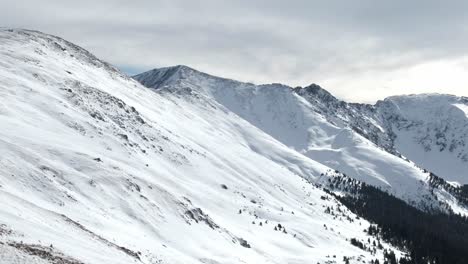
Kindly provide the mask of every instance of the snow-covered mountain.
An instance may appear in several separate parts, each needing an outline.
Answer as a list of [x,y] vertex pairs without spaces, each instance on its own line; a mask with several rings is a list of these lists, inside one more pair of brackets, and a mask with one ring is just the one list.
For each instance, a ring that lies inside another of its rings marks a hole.
[[[0,29],[0,263],[361,263],[377,259],[382,263],[388,249],[401,256],[404,252],[369,231],[370,222],[352,212],[339,200],[339,196],[356,195],[348,190],[364,185],[351,178],[376,186],[423,210],[467,213],[467,207],[459,200],[459,189],[424,170],[421,162],[415,158],[415,163],[400,157],[400,153],[411,160],[421,154],[404,152],[402,139],[412,140],[410,122],[420,129],[433,126],[408,113],[394,97],[374,106],[343,103],[320,87],[292,88],[281,84],[255,85],[211,76],[183,66],[158,69],[136,76],[138,82],[79,47],[60,38],[33,31]],[[432,168],[440,176],[447,176]]]
[[[422,208],[433,204],[435,200],[450,201],[445,190],[434,193],[431,184],[432,173],[427,171],[420,163],[415,163],[401,157],[398,143],[398,136],[394,123],[398,118],[391,117],[385,103],[379,102],[376,106],[361,104],[350,104],[339,100],[320,87],[314,84],[304,88],[299,87],[295,88],[279,84],[259,85],[234,81],[205,74],[185,66],[176,66],[149,71],[133,77],[144,85],[162,93],[178,93],[183,90],[212,99],[286,145],[313,160],[340,171],[351,177],[383,189],[412,204]],[[451,208],[458,212],[465,212],[458,205],[450,203]],[[440,166],[445,165],[441,161]]]
[[[305,87],[293,88],[279,84],[261,85],[254,89],[255,85],[219,78],[198,72],[185,66],[177,66],[168,68],[156,69],[134,77],[148,87],[157,88],[185,82],[200,86],[207,92],[205,85],[210,87],[216,98],[240,115],[257,124],[263,122],[260,127],[291,147],[302,150],[320,141],[307,124],[300,127],[301,116],[293,116],[296,112],[291,110],[289,115],[284,114],[285,121],[280,124],[272,122],[266,125],[262,115],[258,113],[260,120],[254,121],[242,106],[248,104],[242,96],[252,97],[257,95],[259,90],[268,90],[277,101],[281,101],[275,94],[280,90],[288,94],[292,93],[308,100],[310,110],[319,114],[328,122],[338,127],[346,127],[356,132],[381,148],[392,154],[405,157],[411,160],[421,167],[431,171],[444,179],[462,184],[468,183],[468,177],[464,174],[468,169],[468,147],[466,143],[468,138],[468,98],[450,95],[434,94],[427,94],[390,97],[378,102],[374,105],[342,102],[316,84]],[[235,87],[243,90],[242,93],[228,89],[224,90],[223,87]],[[298,121],[292,124],[286,129],[280,129],[285,122],[293,122]],[[231,94],[240,100],[235,107]],[[278,107],[286,106],[291,109],[291,105],[281,102]],[[290,128],[299,132],[291,136]],[[248,87],[256,91],[248,95]],[[278,134],[287,131],[290,135]],[[277,111],[283,113],[285,108]],[[255,108],[252,112],[261,111]],[[223,95],[219,93],[233,93]],[[258,101],[254,103],[264,105]]]
[[304,88],[296,88],[295,91],[317,107],[318,112],[322,113],[331,122],[337,124],[343,124],[390,153],[410,160],[420,167],[426,169],[447,180],[459,184],[468,184],[468,177],[465,173],[468,169],[468,148],[466,144],[468,137],[468,98],[439,94],[429,94],[398,96],[390,97],[378,102],[374,105],[346,103],[337,99],[316,85]]
[[449,95],[429,94],[401,96],[391,97],[377,103],[378,111],[386,122],[386,126],[395,136],[394,146],[399,152],[419,165],[448,180],[464,184],[468,183],[468,148],[467,144],[468,136],[468,98]]
[[[392,247],[386,244],[375,252],[360,249],[349,242],[352,237],[365,243],[377,239],[362,231],[370,224],[364,219],[360,219],[317,185],[310,183],[336,174],[332,169],[299,153],[240,117],[218,101],[186,87],[168,87],[159,91],[147,89],[82,49],[57,37],[27,30],[0,30],[0,37],[0,215],[0,258],[3,263],[287,263],[333,262],[347,258],[353,263],[383,258],[383,249]],[[330,212],[330,207],[339,210],[339,215]]]

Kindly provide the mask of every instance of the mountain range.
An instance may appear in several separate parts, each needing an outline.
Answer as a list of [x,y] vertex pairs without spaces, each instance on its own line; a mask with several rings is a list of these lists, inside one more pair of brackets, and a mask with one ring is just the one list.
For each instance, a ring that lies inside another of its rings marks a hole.
[[[468,258],[462,247],[466,244],[468,204],[468,145],[468,98],[437,94],[404,95],[387,98],[373,105],[343,102],[315,83],[305,87],[292,87],[281,84],[258,85],[213,76],[182,65],[151,70],[134,76],[128,76],[85,50],[58,37],[24,29],[0,29],[0,263],[340,263],[391,263],[422,260],[434,263],[464,263]],[[420,243],[437,249],[417,247],[417,236],[428,238]],[[437,224],[445,234],[436,233]]]

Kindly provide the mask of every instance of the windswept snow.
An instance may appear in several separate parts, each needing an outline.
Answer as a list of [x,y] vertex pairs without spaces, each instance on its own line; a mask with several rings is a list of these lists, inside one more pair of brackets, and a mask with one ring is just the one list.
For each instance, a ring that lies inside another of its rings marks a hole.
[[[391,141],[390,136],[385,137],[382,126],[375,125],[382,122],[374,108],[366,105],[350,105],[339,101],[323,89],[315,85],[304,88],[292,88],[281,84],[259,85],[244,83],[212,76],[184,66],[177,66],[172,68],[157,69],[135,76],[141,83],[163,94],[177,93],[182,98],[189,101],[196,97],[204,97],[206,101],[219,103],[233,114],[237,115],[297,152],[312,160],[344,173],[351,177],[383,189],[412,204],[422,208],[426,207],[437,206],[440,194],[438,189],[434,194],[432,187],[428,184],[429,174],[416,165],[386,151],[387,144]],[[443,199],[442,201],[458,212],[465,213],[456,203]],[[371,141],[360,134],[370,137],[376,135],[381,137]],[[184,94],[180,91],[191,91]],[[382,142],[383,146],[375,145]]]
[[468,167],[468,118],[465,112],[468,108],[468,99],[449,95],[425,94],[421,95],[401,96],[390,97],[379,103],[379,111],[392,122],[388,125],[396,136],[395,147],[405,156],[421,166],[448,180],[464,184],[468,184],[468,178],[466,174]]
[[[239,88],[231,104],[226,103],[233,94],[227,94],[223,101],[213,99],[211,95],[184,84],[184,80],[175,76],[181,87],[170,86],[163,82],[159,91],[148,89],[76,46],[58,38],[37,32],[21,30],[0,30],[0,202],[0,256],[10,264],[23,259],[29,263],[47,263],[56,257],[65,263],[312,263],[341,260],[347,255],[353,264],[376,258],[382,260],[381,249],[374,255],[351,245],[348,240],[353,237],[366,242],[370,238],[362,231],[370,224],[363,219],[359,219],[321,189],[310,183],[332,174],[332,169],[304,155],[310,146],[329,148],[334,144],[341,149],[349,147],[346,134],[341,141],[342,128],[327,124],[325,119],[304,118],[299,116],[290,123],[274,107],[277,102],[268,102],[278,95],[273,92],[283,93],[284,108],[291,106],[289,102],[302,102],[296,108],[310,107],[299,97],[284,93],[284,88],[259,87],[257,92]],[[278,124],[308,128],[308,133],[296,131],[271,135],[265,132],[274,129]],[[324,212],[327,207],[341,210],[339,217]],[[241,92],[262,94],[257,98],[241,97]],[[244,120],[241,110],[233,111],[233,106],[253,114]],[[248,104],[239,104],[238,98],[253,100]],[[314,138],[310,138],[309,129],[316,129]],[[315,128],[300,122],[314,122]],[[235,83],[242,88],[251,85]],[[304,114],[291,111],[286,114]],[[287,146],[296,144],[296,150]]]

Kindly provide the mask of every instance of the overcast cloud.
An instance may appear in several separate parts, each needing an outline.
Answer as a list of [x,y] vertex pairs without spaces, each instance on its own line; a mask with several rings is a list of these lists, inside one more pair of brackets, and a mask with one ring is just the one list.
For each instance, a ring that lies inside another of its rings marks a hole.
[[339,97],[351,101],[372,102],[390,95],[429,92],[449,93],[468,96],[468,1],[404,1],[400,0],[386,1],[365,0],[357,1],[315,1],[311,0],[285,1],[274,0],[246,1],[205,0],[201,1],[153,0],[130,1],[118,0],[82,0],[78,1],[56,0],[0,0],[0,25],[6,27],[18,27],[38,30],[60,36],[89,50],[99,57],[130,73],[136,73],[157,67],[184,64],[211,74],[257,83],[281,82],[293,86],[303,86],[313,83],[319,84]]

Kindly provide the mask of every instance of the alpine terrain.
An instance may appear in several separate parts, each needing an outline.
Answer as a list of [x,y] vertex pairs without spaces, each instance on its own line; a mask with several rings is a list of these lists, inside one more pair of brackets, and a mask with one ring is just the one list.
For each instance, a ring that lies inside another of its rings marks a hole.
[[256,85],[213,76],[185,66],[178,66],[156,69],[130,77],[81,48],[58,37],[23,29],[0,29],[0,263],[322,263],[467,263],[468,229],[468,137],[468,98],[434,94],[389,97],[372,105],[343,102],[316,84],[305,87],[291,87],[281,84]]

